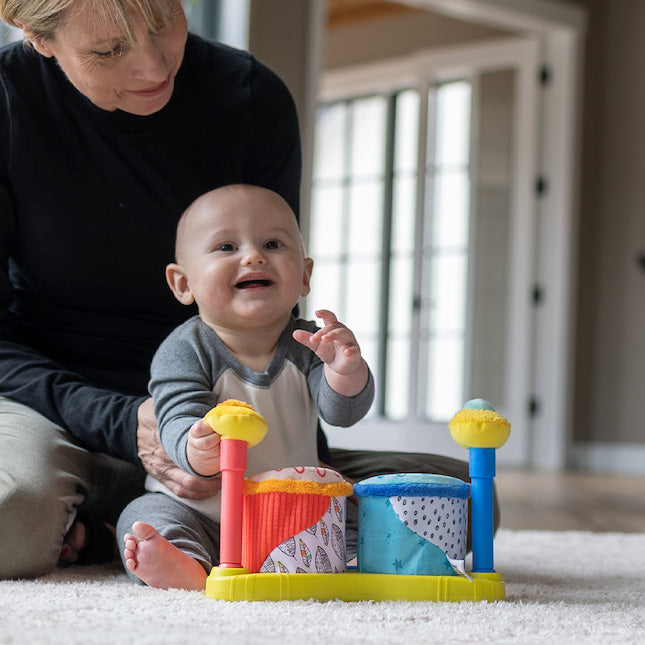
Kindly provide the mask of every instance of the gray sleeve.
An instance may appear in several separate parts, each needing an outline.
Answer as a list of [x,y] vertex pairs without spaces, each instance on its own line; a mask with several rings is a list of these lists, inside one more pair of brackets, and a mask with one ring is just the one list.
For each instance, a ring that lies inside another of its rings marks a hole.
[[149,389],[154,401],[156,417],[158,421],[161,443],[173,461],[185,471],[198,476],[189,465],[186,456],[186,449],[188,433],[193,423],[201,418],[217,404],[213,390],[212,350],[196,330],[196,326],[189,321],[173,332],[161,345],[152,361]]
[[318,410],[320,416],[323,420],[331,425],[339,427],[348,427],[360,421],[369,411],[375,396],[375,387],[373,375],[368,367],[368,381],[360,393],[352,397],[345,397],[335,392],[329,385],[324,375],[324,365],[320,358],[312,351],[291,338],[291,333],[294,328],[304,329],[313,333],[319,328],[314,322],[301,319],[293,322],[289,331],[290,353],[290,358],[306,376],[309,390]]
[[335,392],[329,385],[324,375],[324,365],[321,361],[312,367],[308,377],[308,383],[322,419],[331,425],[341,427],[348,427],[356,423],[366,415],[370,408],[374,399],[375,389],[373,375],[368,368],[368,381],[360,393],[352,397],[343,396]]

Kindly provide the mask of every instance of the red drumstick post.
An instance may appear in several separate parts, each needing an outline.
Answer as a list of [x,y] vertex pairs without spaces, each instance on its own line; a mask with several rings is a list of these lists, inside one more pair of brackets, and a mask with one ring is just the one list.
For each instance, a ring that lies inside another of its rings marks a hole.
[[210,410],[204,418],[214,431],[221,436],[220,467],[222,474],[220,528],[220,568],[241,569],[242,531],[244,477],[247,463],[247,449],[261,442],[267,431],[267,422],[251,406],[241,401],[227,400]]

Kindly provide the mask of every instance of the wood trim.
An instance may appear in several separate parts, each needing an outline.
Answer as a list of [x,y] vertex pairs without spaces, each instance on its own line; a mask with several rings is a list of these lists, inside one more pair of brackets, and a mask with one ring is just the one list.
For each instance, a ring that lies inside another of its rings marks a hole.
[[332,29],[352,24],[386,18],[405,13],[425,13],[416,9],[394,2],[388,2],[384,0],[327,0],[326,4],[327,8],[327,25],[329,29]]

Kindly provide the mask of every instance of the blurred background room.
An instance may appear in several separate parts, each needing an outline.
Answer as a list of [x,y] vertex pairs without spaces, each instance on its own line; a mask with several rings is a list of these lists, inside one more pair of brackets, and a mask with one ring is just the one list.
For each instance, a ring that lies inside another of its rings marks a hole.
[[[645,3],[626,0],[184,0],[191,30],[248,50],[279,73],[292,92],[299,112],[304,154],[301,225],[315,265],[312,292],[303,307],[309,318],[318,307],[332,308],[355,332],[376,377],[377,397],[370,416],[351,430],[327,429],[331,444],[339,447],[434,452],[466,458],[464,451],[451,441],[446,423],[468,398],[484,397],[512,422],[512,435],[497,457],[503,528],[645,532],[645,373],[645,80],[643,76]],[[21,32],[0,24],[0,43],[22,38]]]

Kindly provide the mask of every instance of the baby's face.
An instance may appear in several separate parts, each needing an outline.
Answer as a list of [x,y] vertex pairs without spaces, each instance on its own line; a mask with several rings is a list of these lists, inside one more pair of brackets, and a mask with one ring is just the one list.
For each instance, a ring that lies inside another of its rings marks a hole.
[[212,191],[196,202],[183,230],[178,251],[178,262],[183,266],[191,292],[198,305],[201,317],[214,328],[244,329],[263,324],[286,324],[293,308],[300,297],[308,294],[312,261],[305,258],[302,242],[294,214],[284,200],[271,191],[261,188],[236,186]]

